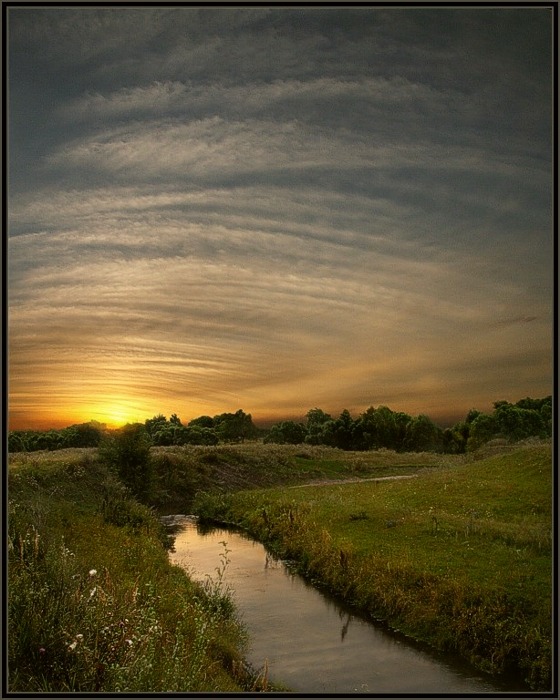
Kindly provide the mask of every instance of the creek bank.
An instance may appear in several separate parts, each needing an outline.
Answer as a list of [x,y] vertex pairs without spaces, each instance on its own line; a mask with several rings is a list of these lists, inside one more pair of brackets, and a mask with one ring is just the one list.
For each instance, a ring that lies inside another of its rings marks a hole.
[[[540,448],[532,454],[523,452],[452,470],[428,474],[425,479],[389,482],[380,493],[378,484],[354,484],[327,486],[315,495],[316,488],[237,492],[233,494],[207,494],[196,499],[194,511],[202,523],[237,527],[268,547],[279,558],[290,561],[304,579],[339,599],[364,616],[441,651],[458,655],[474,666],[497,677],[521,673],[532,690],[549,690],[551,681],[551,643],[546,601],[550,556],[546,535],[547,519],[536,514],[535,531],[524,528],[513,534],[511,521],[525,505],[534,511],[534,503],[546,502],[549,454]],[[490,520],[485,529],[468,514],[443,525],[430,531],[424,503],[439,505],[437,527],[456,501],[464,510],[471,486],[477,489],[473,496],[479,509],[483,493],[490,507],[497,503],[505,510],[504,531],[508,538],[496,539],[497,520]],[[514,515],[510,515],[509,502],[499,495],[505,488],[508,494],[517,492]],[[456,536],[456,527],[466,528],[467,535]],[[403,503],[408,510],[405,518],[393,518],[402,514]],[[520,549],[516,537],[523,538],[525,549]],[[496,502],[493,489],[500,489]],[[428,567],[426,554],[432,558]]]
[[[397,639],[401,639],[402,643],[423,653],[436,657],[441,655],[452,660],[453,665],[460,666],[465,664],[470,665],[498,685],[510,683],[516,692],[533,690],[525,679],[525,674],[518,668],[511,665],[505,666],[501,674],[493,674],[486,664],[478,662],[477,658],[466,654],[459,654],[452,645],[438,645],[428,633],[420,634],[403,619],[396,623],[389,618],[385,612],[369,604],[362,604],[351,596],[352,586],[342,587],[333,583],[332,579],[313,566],[305,553],[298,553],[278,539],[263,538],[254,531],[241,526],[237,522],[215,518],[209,519],[198,519],[192,516],[185,519],[197,523],[202,532],[223,529],[246,537],[259,543],[293,575],[297,575],[310,586],[352,616],[358,618]],[[182,525],[177,524],[178,532]]]
[[[476,693],[518,691],[525,687],[509,678],[503,682],[473,669],[451,655],[438,653],[399,634],[392,633],[356,614],[327,594],[310,585],[273,555],[262,545],[238,530],[197,527],[196,521],[187,518],[176,538],[176,549],[170,556],[173,562],[186,568],[195,580],[203,581],[207,576],[215,577],[218,569],[223,570],[222,584],[231,588],[233,600],[249,635],[246,658],[256,667],[261,667],[266,660],[270,679],[280,680],[297,693],[344,693],[365,692],[388,693]],[[402,668],[407,668],[407,674],[402,675]],[[227,558],[227,568],[221,567]]]
[[351,597],[342,595],[340,589],[332,584],[328,579],[322,577],[316,572],[311,572],[308,559],[304,553],[296,553],[278,538],[264,538],[254,530],[243,526],[237,521],[224,519],[216,517],[211,518],[195,515],[166,516],[172,518],[164,524],[174,533],[180,532],[185,522],[195,523],[203,532],[215,529],[221,529],[241,534],[261,544],[292,573],[301,576],[306,582],[325,595],[334,599],[337,603],[365,620],[375,624],[392,633],[403,636],[406,640],[424,647],[431,646],[423,637],[413,634],[391,624],[387,617],[381,613],[375,614],[368,607],[360,606]]
[[245,634],[226,599],[192,581],[184,571],[169,564],[168,552],[169,536],[151,509],[136,501],[101,460],[89,451],[59,452],[10,455],[8,474],[8,646],[9,692],[22,694],[73,693],[246,692],[262,688],[261,680],[242,665]]
[[[191,451],[165,453],[178,461],[170,475],[206,474],[208,482],[186,490],[192,497],[173,511],[194,512],[216,522],[239,527],[276,550],[283,559],[295,561],[302,574],[369,615],[437,648],[456,652],[484,670],[503,675],[518,667],[536,691],[550,689],[552,664],[551,611],[551,446],[547,444],[512,446],[498,455],[475,454],[466,456],[400,455],[390,453],[348,454],[333,450],[320,452],[263,445],[192,454],[192,470],[185,462]],[[419,479],[385,479],[381,476],[406,476],[414,469]],[[182,476],[170,493],[185,493]]]

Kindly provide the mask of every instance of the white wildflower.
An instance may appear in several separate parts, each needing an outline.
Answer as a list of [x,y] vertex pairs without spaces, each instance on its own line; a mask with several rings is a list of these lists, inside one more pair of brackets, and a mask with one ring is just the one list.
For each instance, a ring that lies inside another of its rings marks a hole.
[[97,574],[97,570],[95,569],[91,569],[89,572],[89,576],[92,577],[96,575]]

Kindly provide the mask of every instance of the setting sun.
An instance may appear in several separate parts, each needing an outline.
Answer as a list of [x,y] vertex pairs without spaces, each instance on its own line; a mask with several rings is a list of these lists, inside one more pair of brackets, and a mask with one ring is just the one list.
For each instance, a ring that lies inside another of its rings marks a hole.
[[148,417],[148,413],[140,410],[137,406],[130,405],[131,402],[124,399],[116,399],[114,400],[101,401],[84,407],[81,412],[84,417],[84,421],[94,420],[106,425],[109,428],[117,428],[129,423],[143,422]]
[[106,420],[100,421],[106,423],[108,427],[120,427],[128,423],[138,422],[136,418],[132,417],[131,414],[124,409],[116,408],[112,408],[107,412],[107,416]]

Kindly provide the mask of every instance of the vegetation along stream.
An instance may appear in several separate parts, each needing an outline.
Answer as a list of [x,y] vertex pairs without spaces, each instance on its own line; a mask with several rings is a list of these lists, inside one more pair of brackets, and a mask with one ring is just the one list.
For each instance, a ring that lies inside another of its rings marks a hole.
[[266,668],[270,681],[296,692],[313,693],[465,693],[474,694],[526,690],[524,684],[511,678],[499,679],[476,670],[456,658],[430,650],[357,616],[307,583],[282,561],[277,559],[259,543],[240,532],[219,528],[208,530],[197,525],[196,518],[185,517],[180,522],[171,561],[185,568],[193,578],[203,581],[209,577],[230,592],[250,638],[247,660],[254,668]]

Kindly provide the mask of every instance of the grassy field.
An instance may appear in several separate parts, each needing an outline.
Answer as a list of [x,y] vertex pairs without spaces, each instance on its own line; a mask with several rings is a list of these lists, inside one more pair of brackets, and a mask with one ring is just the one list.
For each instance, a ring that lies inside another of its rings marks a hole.
[[[431,464],[424,456],[365,453],[353,467],[361,477],[380,474],[380,470],[417,472],[416,478],[395,481],[347,483],[199,495],[195,507],[202,517],[240,525],[285,557],[295,561],[300,571],[318,585],[327,587],[360,610],[438,648],[456,651],[482,669],[498,674],[520,668],[532,688],[545,691],[551,684],[552,556],[552,459],[550,445],[528,445],[486,458],[433,458]],[[349,455],[344,468],[324,454],[311,458],[290,455],[297,464],[313,462],[323,478],[348,477],[354,457]]]
[[165,545],[169,544],[168,536],[152,511],[129,497],[114,476],[97,460],[96,450],[61,450],[53,453],[15,454],[9,465],[8,612],[8,689],[12,692],[28,693],[39,692],[236,692],[258,689],[262,679],[247,672],[243,664],[244,632],[235,619],[233,605],[216,580],[203,587],[190,581],[182,569],[170,565]]

